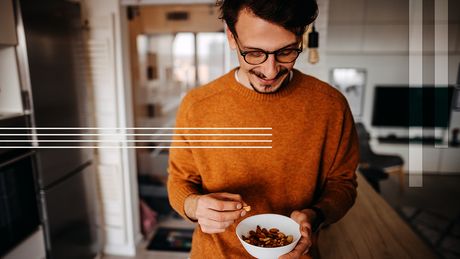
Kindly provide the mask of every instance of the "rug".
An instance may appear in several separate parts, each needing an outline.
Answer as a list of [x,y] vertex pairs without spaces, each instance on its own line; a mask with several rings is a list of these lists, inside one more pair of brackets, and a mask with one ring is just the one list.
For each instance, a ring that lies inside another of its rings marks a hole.
[[453,218],[448,218],[445,216],[432,211],[407,206],[403,206],[397,209],[397,210],[404,220],[409,223],[414,231],[429,244],[431,245],[441,258],[450,259],[460,259],[460,216]]
[[166,251],[185,252],[189,252],[191,248],[192,241],[193,229],[186,229],[170,228],[160,227],[156,232],[149,244],[147,248],[149,250]]

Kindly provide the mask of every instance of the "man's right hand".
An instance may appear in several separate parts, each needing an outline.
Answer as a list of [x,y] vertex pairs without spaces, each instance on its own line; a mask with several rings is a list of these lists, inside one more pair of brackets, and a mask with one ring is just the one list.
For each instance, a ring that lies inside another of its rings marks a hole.
[[243,208],[246,204],[239,194],[223,193],[210,193],[212,194],[200,195],[191,195],[186,198],[184,206],[186,215],[193,220],[197,220],[203,232],[211,234],[224,232],[226,228],[233,224],[236,219],[244,216],[247,212]]

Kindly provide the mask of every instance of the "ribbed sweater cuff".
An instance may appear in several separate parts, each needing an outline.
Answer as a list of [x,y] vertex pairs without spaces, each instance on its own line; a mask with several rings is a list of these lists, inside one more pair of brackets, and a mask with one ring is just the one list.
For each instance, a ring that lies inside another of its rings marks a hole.
[[168,190],[168,193],[171,205],[183,218],[193,222],[195,222],[188,217],[185,212],[184,204],[187,197],[193,194],[200,194],[194,187],[185,185],[186,186],[175,187],[174,190]]

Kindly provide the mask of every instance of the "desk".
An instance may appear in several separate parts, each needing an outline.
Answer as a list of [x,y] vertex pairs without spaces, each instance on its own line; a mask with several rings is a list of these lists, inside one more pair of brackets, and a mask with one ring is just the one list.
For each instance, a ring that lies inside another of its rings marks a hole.
[[318,241],[321,259],[368,259],[393,258],[397,259],[408,258],[419,258],[428,259],[437,257],[432,251],[412,230],[407,223],[405,223],[390,205],[378,194],[373,189],[364,179],[362,175],[358,174],[358,196],[355,204],[349,212],[339,222],[321,230]]
[[378,142],[376,138],[369,141],[373,151],[379,154],[397,154],[401,156],[405,162],[404,167],[405,172],[408,172],[409,160],[409,150],[410,146],[414,148],[412,151],[413,152],[412,157],[414,163],[420,166],[422,170],[418,167],[416,168],[412,168],[412,172],[417,174],[422,173],[448,174],[460,174],[460,161],[458,157],[460,153],[460,147],[454,147],[450,146],[447,148],[436,147],[434,144],[430,145],[414,144],[416,143],[406,144],[394,144]]

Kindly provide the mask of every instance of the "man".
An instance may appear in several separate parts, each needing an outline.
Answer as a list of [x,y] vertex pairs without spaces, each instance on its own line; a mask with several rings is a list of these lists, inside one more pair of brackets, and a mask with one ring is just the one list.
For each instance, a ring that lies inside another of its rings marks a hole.
[[[356,196],[355,172],[358,161],[358,145],[353,119],[346,101],[340,93],[327,84],[293,69],[295,61],[302,49],[302,37],[308,25],[317,17],[317,3],[313,0],[226,0],[221,4],[222,17],[227,26],[226,32],[230,46],[237,53],[240,66],[214,81],[189,92],[182,102],[177,115],[176,128],[211,128],[271,127],[272,141],[270,149],[245,149],[171,148],[170,155],[168,189],[171,206],[182,216],[198,223],[193,236],[191,258],[251,258],[236,238],[235,230],[237,223],[249,215],[264,213],[275,213],[289,216],[299,223],[302,237],[294,250],[281,258],[309,258],[314,234],[320,224],[330,224],[340,219],[353,204]],[[175,143],[176,146],[198,146],[200,143],[186,141],[200,138],[192,136],[176,135],[175,139],[186,143]],[[217,130],[176,129],[176,133],[227,133]],[[252,210],[248,213],[242,207],[250,204]]]

